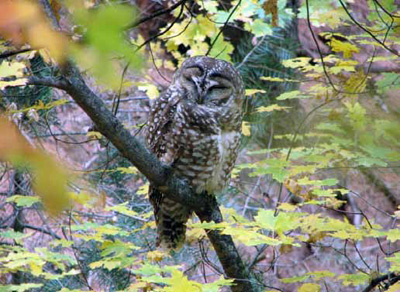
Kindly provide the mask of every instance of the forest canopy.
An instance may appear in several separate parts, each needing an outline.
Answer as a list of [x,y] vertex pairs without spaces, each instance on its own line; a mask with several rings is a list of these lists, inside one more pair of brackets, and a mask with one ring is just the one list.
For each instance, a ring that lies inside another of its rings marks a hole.
[[[60,0],[5,0],[0,4],[0,291],[341,291],[400,291],[400,234],[397,218],[399,214],[400,106],[398,99],[400,63],[400,13],[398,1],[374,0],[353,1],[279,0],[246,1]],[[194,56],[207,56],[231,62],[241,74],[245,87],[244,115],[239,155],[228,187],[211,200],[195,193],[188,182],[176,175],[150,152],[144,138],[150,106],[170,84],[176,71],[186,59]],[[150,185],[163,190],[167,197],[195,211],[195,215],[189,221],[185,244],[181,250],[167,251],[156,247],[156,226],[148,195]]]

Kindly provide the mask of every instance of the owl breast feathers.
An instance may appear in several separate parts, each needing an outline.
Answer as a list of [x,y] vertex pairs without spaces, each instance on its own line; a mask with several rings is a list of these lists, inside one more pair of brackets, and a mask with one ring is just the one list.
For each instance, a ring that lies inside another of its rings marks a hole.
[[[148,124],[147,141],[151,150],[164,163],[170,165],[176,174],[186,179],[197,194],[201,195],[218,193],[226,186],[238,152],[244,95],[243,82],[237,70],[228,62],[208,57],[199,56],[187,59],[176,73],[170,86],[152,105]],[[154,188],[150,187],[149,196],[154,209],[157,227],[158,237],[157,243],[168,250],[178,248],[184,243],[186,223],[192,212],[190,209],[166,197]]]

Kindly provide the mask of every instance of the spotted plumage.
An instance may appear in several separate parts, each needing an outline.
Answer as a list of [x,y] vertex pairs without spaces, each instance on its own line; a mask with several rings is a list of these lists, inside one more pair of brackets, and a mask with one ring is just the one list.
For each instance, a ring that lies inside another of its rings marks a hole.
[[[208,57],[199,56],[187,59],[176,73],[170,86],[152,105],[149,118],[147,137],[148,144],[152,152],[164,163],[170,165],[176,174],[186,179],[197,194],[202,195],[219,193],[226,185],[236,159],[239,145],[242,114],[242,105],[244,97],[243,82],[237,70],[228,62]],[[154,209],[158,235],[158,245],[168,249],[173,249],[181,246],[185,237],[186,223],[192,212],[189,208],[170,199],[154,188],[150,186],[149,197]]]

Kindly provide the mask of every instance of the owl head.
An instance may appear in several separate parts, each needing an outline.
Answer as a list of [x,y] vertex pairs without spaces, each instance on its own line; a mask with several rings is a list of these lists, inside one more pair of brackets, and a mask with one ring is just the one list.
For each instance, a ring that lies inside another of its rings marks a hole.
[[206,106],[212,108],[217,108],[230,106],[234,105],[240,108],[244,99],[244,91],[243,82],[239,73],[229,62],[205,56],[195,56],[184,61],[180,69],[174,74],[173,84],[185,92],[183,96],[193,103]]

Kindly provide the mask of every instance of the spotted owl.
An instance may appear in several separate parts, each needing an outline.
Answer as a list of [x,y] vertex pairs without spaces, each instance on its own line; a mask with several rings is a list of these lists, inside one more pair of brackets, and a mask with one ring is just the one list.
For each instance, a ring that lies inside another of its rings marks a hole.
[[[177,175],[187,180],[197,195],[213,195],[219,192],[226,186],[237,156],[241,133],[242,109],[244,98],[243,82],[239,73],[231,64],[225,61],[203,56],[188,58],[176,72],[170,86],[152,105],[149,117],[147,136],[147,141],[151,151],[164,163],[169,165]],[[170,199],[154,188],[150,186],[149,197],[154,209],[158,234],[157,245],[167,249],[175,249],[181,247],[185,239],[186,223],[192,212],[189,208]]]

